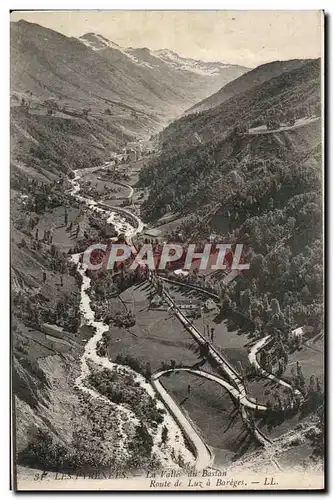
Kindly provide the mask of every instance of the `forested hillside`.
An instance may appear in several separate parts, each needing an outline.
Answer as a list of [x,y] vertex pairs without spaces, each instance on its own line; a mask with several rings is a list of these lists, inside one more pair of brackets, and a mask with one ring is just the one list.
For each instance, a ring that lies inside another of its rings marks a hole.
[[229,99],[260,84],[281,74],[296,69],[311,61],[296,59],[294,60],[282,61],[276,61],[261,65],[243,75],[222,87],[219,91],[196,104],[187,111],[187,114],[203,111],[217,106]]
[[186,150],[199,147],[199,145],[216,141],[220,142],[227,137],[236,127],[247,128],[265,124],[268,114],[272,113],[284,116],[288,113],[293,113],[296,118],[311,115],[320,115],[321,106],[320,101],[320,59],[303,63],[299,68],[281,74],[249,89],[231,98],[214,108],[201,112],[185,116],[170,125],[160,134],[163,151],[166,156],[177,155]]
[[[233,287],[223,287],[218,276],[212,276],[211,285],[221,296],[224,307],[248,329],[261,334],[277,334],[287,339],[292,327],[307,324],[320,333],[323,327],[322,206],[322,145],[320,111],[320,61],[312,61],[289,73],[283,74],[255,87],[211,110],[183,118],[166,129],[161,135],[163,148],[161,158],[141,172],[141,184],[150,186],[150,195],[142,207],[147,220],[154,220],[165,214],[178,213],[183,216],[188,214],[188,219],[170,234],[170,240],[181,238],[185,241],[208,241],[213,234],[216,241],[239,242],[246,246],[246,258],[250,265],[250,271],[240,276]],[[292,127],[279,126],[276,130],[261,130],[256,134],[249,133],[244,124],[246,120],[253,128],[263,123],[267,112],[277,114],[283,122],[285,114],[293,115],[293,119],[304,117]],[[184,149],[190,137],[198,134],[203,138],[202,143]],[[271,313],[269,304],[272,299],[278,300],[276,314]]]

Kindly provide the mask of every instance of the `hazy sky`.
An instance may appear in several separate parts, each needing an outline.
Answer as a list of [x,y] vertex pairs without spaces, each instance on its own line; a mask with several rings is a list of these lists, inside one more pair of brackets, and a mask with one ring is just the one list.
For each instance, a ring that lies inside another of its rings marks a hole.
[[143,47],[154,49],[168,48],[182,55],[209,61],[223,61],[253,67],[269,61],[299,58],[315,58],[321,56],[321,11],[277,11],[102,11],[55,11],[15,12],[11,14],[11,21],[24,19],[58,31],[68,36],[77,36],[89,32],[94,32],[102,35],[122,46]]

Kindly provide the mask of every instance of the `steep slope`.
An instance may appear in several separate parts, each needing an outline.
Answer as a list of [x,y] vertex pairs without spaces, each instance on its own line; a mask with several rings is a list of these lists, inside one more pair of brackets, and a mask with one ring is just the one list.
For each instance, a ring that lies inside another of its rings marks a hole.
[[115,124],[107,120],[103,121],[96,118],[86,118],[78,117],[74,118],[61,116],[48,116],[22,106],[15,106],[11,112],[11,180],[19,186],[26,174],[43,182],[51,182],[60,176],[68,174],[71,169],[92,166],[102,164],[109,156],[110,150],[116,150],[127,139],[134,137],[129,134],[122,134]]
[[[280,75],[232,98],[217,107],[199,114],[187,116],[170,125],[162,134],[163,148],[160,158],[141,172],[141,185],[150,187],[150,193],[142,208],[147,221],[154,222],[159,231],[159,217],[173,221],[168,234],[162,229],[164,241],[196,244],[198,251],[202,251],[206,243],[228,243],[234,249],[236,244],[243,244],[244,257],[249,269],[242,272],[231,282],[227,281],[225,271],[214,271],[202,276],[191,272],[185,277],[172,277],[190,286],[196,285],[220,296],[221,309],[214,322],[226,321],[231,337],[237,332],[249,338],[248,348],[254,340],[270,337],[272,346],[263,350],[260,363],[269,371],[291,381],[294,387],[303,394],[304,402],[299,409],[290,413],[282,410],[282,406],[290,403],[284,398],[277,398],[274,412],[258,420],[260,429],[269,432],[283,423],[287,425],[292,416],[298,415],[298,422],[311,415],[316,419],[321,451],[323,432],[322,420],[324,395],[321,381],[324,373],[322,360],[316,368],[313,361],[314,351],[310,353],[308,346],[324,335],[323,272],[323,252],[322,139],[320,85],[321,75],[319,61],[311,61],[294,70]],[[288,126],[260,127],[263,118],[270,111],[283,118],[295,115]],[[304,338],[296,339],[290,332],[303,325]],[[254,373],[250,372],[247,380],[253,380]],[[252,127],[251,131],[245,125],[248,121]]]
[[[118,88],[122,72],[114,70],[104,59],[96,60],[94,52],[78,41],[69,39],[55,32],[27,23],[21,22],[12,25],[11,68],[11,280],[13,359],[12,371],[15,439],[14,448],[18,462],[45,470],[61,466],[73,469],[91,467],[120,467],[125,458],[117,456],[117,449],[121,449],[122,439],[118,433],[117,412],[100,401],[89,401],[74,390],[74,383],[79,373],[84,341],[92,335],[92,331],[80,326],[81,319],[79,307],[81,279],[65,253],[89,227],[89,220],[82,209],[74,205],[68,194],[70,185],[66,179],[73,169],[103,164],[110,154],[140,133],[155,129],[159,124],[159,112],[152,117],[139,99],[135,99],[131,85],[125,88],[126,74],[120,92]],[[104,435],[94,451],[96,425],[101,426]],[[55,331],[54,336],[42,328],[43,323],[51,323]],[[129,100],[141,112],[126,104],[126,89],[129,89]]]
[[[109,47],[102,53],[85,46],[82,42],[25,22],[12,25],[11,66],[12,73],[11,86],[11,247],[12,301],[14,424],[16,429],[14,448],[18,463],[43,470],[65,469],[87,471],[94,469],[113,471],[131,469],[136,460],[146,469],[145,459],[138,448],[144,439],[147,446],[149,436],[138,436],[137,426],[127,421],[125,446],[119,408],[102,400],[83,396],[74,386],[79,374],[84,345],[95,331],[81,324],[80,301],[81,277],[66,253],[92,229],[89,212],[70,198],[68,180],[74,169],[102,164],[115,151],[128,142],[157,129],[178,102],[183,102],[182,86],[175,77],[175,89],[171,78],[166,86],[161,75],[152,77],[122,51]],[[149,461],[150,445],[143,451]],[[129,445],[129,452],[122,449]]]
[[[95,52],[76,39],[66,37],[54,31],[23,21],[11,24],[11,90],[23,93],[32,92],[35,97],[41,99],[53,98],[75,108],[90,107],[93,113],[103,113],[107,106],[111,106],[113,115],[121,117],[125,114],[130,114],[136,112],[143,114],[147,121],[152,115],[158,118],[163,110],[164,106],[149,89],[145,88],[136,72],[137,67],[126,57],[120,60],[121,52],[111,49],[107,57],[102,57],[99,52]],[[115,51],[117,57],[112,58]]]
[[217,106],[233,97],[281,74],[298,68],[310,60],[298,60],[281,61],[275,61],[267,64],[261,65],[250,71],[224,86],[217,92],[194,106],[187,110],[187,114],[203,111]]
[[[208,236],[212,232],[230,231],[232,221],[226,226],[219,214],[232,211],[236,193],[244,193],[246,181],[251,187],[250,197],[261,201],[256,193],[260,180],[259,176],[263,175],[261,182],[270,184],[273,179],[266,178],[266,164],[272,165],[272,177],[277,176],[277,182],[282,183],[290,168],[297,169],[301,176],[306,162],[304,175],[318,165],[321,148],[321,119],[310,119],[304,121],[303,125],[289,130],[274,131],[269,134],[241,134],[232,132],[222,140],[199,145],[176,155],[174,151],[172,157],[166,152],[140,172],[140,184],[150,186],[150,194],[142,208],[147,220],[155,220],[168,212],[179,212],[184,215],[198,213],[200,218],[206,215],[202,225],[198,219],[201,234]],[[244,204],[248,195],[243,194],[237,204],[242,212],[238,217],[238,222],[243,219],[245,209]],[[190,233],[194,226],[188,228]],[[264,193],[260,196],[270,196]],[[302,181],[299,189],[303,188]]]
[[[17,160],[22,161],[22,149],[27,150],[30,156],[41,140],[45,145],[53,141],[48,131],[55,131],[60,145],[63,130],[67,135],[63,142],[79,145],[88,162],[95,157],[100,158],[110,150],[115,150],[129,141],[155,133],[173,117],[180,115],[188,106],[220,87],[223,82],[236,76],[247,69],[214,63],[217,67],[224,66],[217,73],[198,71],[201,62],[193,61],[194,72],[189,61],[183,61],[176,68],[174,62],[167,63],[162,56],[155,55],[147,49],[123,49],[100,35],[89,33],[77,39],[68,37],[47,28],[23,21],[11,24],[11,94],[13,139],[12,148]],[[63,151],[66,156],[66,145]]]
[[169,155],[179,153],[214,140],[220,141],[225,138],[237,127],[254,127],[265,124],[268,114],[286,115],[291,112],[297,119],[307,115],[320,115],[321,108],[320,99],[320,59],[303,63],[300,67],[281,74],[243,92],[231,98],[219,105],[211,109],[183,117],[169,125],[160,135],[163,150]]

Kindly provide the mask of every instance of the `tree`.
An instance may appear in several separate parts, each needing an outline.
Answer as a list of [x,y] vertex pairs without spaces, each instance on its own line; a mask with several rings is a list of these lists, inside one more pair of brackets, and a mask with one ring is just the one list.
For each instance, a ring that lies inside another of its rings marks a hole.
[[298,388],[299,389],[300,389],[304,394],[306,385],[305,378],[302,372],[302,368],[299,362],[297,360],[296,367],[297,372],[296,379],[296,384]]
[[264,263],[264,256],[261,254],[257,254],[251,259],[250,270],[252,275],[257,276],[261,275],[263,273],[265,261]]
[[273,313],[279,314],[280,312],[280,305],[277,299],[275,298],[274,297],[271,301],[270,307]]
[[38,213],[43,213],[45,210],[48,203],[48,197],[46,193],[44,192],[38,192],[35,196],[35,211]]
[[149,380],[150,380],[152,373],[151,366],[149,362],[147,362],[145,368],[145,377]]
[[24,248],[27,247],[27,244],[25,239],[23,237],[20,242],[16,245],[20,248]]
[[250,303],[251,292],[249,288],[245,289],[247,290],[241,292],[240,295],[240,304],[243,310],[244,311],[248,311]]
[[168,439],[168,430],[166,426],[164,426],[162,430],[161,439],[162,444],[166,444],[166,443]]
[[39,429],[36,434],[35,434],[27,447],[18,454],[18,462],[27,466],[44,470],[60,470],[68,466],[69,451],[64,446],[55,441],[51,435],[46,431]]
[[286,115],[287,122],[289,126],[291,126],[295,124],[296,117],[295,116],[292,110],[289,110]]
[[57,255],[57,250],[56,246],[52,244],[51,247],[50,252],[51,250],[51,256],[54,257]]
[[134,456],[140,457],[142,455],[146,456],[150,456],[153,445],[153,440],[146,427],[142,423],[136,427],[135,435],[133,439],[129,444],[129,449],[133,452]]
[[277,375],[278,377],[282,375],[284,371],[284,366],[281,360],[279,360],[278,365]]
[[89,107],[87,108],[83,108],[82,112],[82,116],[88,117],[88,115],[91,110],[91,108]]
[[309,391],[310,393],[315,392],[316,388],[316,381],[315,376],[314,374],[310,376],[309,383]]

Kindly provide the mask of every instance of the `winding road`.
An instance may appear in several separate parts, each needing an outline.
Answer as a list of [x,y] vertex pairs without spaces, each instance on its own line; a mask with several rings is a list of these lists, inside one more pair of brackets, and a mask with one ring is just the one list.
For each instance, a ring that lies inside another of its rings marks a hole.
[[[301,392],[290,384],[264,369],[257,360],[257,355],[273,338],[269,335],[263,338],[262,338],[252,346],[248,356],[249,362],[256,367],[258,373],[265,378],[285,388],[289,389],[296,398],[300,404],[304,398]],[[246,396],[246,390],[241,378],[236,371],[228,362],[223,355],[216,350],[214,346],[210,345],[213,357],[217,356],[223,364],[224,370],[237,386],[238,390],[242,397],[248,399]],[[202,345],[207,342],[196,327],[194,327],[180,309],[179,310],[167,291],[163,291],[168,304],[175,310],[178,317],[193,335],[195,339]],[[184,284],[162,277],[158,277],[159,280],[179,285],[183,285],[190,289],[196,290],[212,296],[216,295],[199,287],[188,284]],[[257,405],[259,410],[267,408],[263,405]]]
[[256,367],[258,373],[264,377],[280,385],[285,388],[289,389],[293,394],[301,402],[304,398],[301,392],[297,389],[287,382],[277,377],[273,374],[266,371],[260,364],[257,359],[257,355],[260,351],[262,349],[272,340],[272,337],[269,335],[265,337],[260,339],[257,343],[253,345],[249,353],[248,357],[251,364]]
[[[246,397],[246,389],[241,377],[235,369],[221,353],[211,344],[209,344],[202,334],[189,320],[175,302],[170,295],[169,292],[164,289],[162,294],[166,302],[174,312],[176,316],[200,346],[204,346],[208,349],[208,353],[211,357],[222,369],[238,390],[242,397]],[[156,277],[150,272],[149,279],[154,286],[160,280],[160,277]]]
[[151,381],[153,386],[165,404],[165,405],[174,417],[182,429],[190,444],[196,458],[196,467],[199,471],[205,469],[211,466],[214,458],[210,450],[192,424],[182,411],[180,407],[170,395],[161,383],[159,377],[169,371],[165,371],[152,377]]
[[313,122],[320,121],[322,117],[316,116],[311,117],[306,117],[295,120],[297,121],[292,125],[283,125],[276,129],[267,129],[266,125],[264,125],[254,128],[249,129],[245,135],[257,135],[264,134],[264,135],[277,133],[288,130],[293,130],[304,126],[309,124]]
[[222,378],[205,371],[193,369],[185,367],[179,367],[181,368],[169,369],[165,370],[155,373],[152,377],[152,382],[158,379],[162,376],[168,373],[177,372],[187,372],[217,383],[225,389],[231,394],[233,398],[240,402],[242,405],[251,409],[256,410],[264,411],[268,408],[264,405],[257,404],[250,400],[238,390]]
[[[172,309],[179,320],[189,332],[197,343],[208,348],[208,353],[222,369],[231,383],[220,377],[204,371],[187,368],[179,368],[172,370],[166,370],[155,373],[152,377],[151,384],[143,377],[128,367],[111,362],[108,358],[98,356],[96,352],[97,343],[109,326],[100,321],[96,321],[94,312],[91,307],[88,291],[90,287],[90,278],[85,275],[86,267],[80,263],[80,254],[71,256],[76,264],[82,279],[80,310],[84,321],[95,329],[95,333],[87,343],[81,361],[81,372],[75,383],[77,388],[93,397],[101,399],[107,404],[117,407],[134,425],[138,425],[139,421],[131,410],[121,405],[116,405],[93,389],[85,385],[85,381],[90,372],[90,362],[111,370],[119,369],[131,373],[140,386],[146,390],[154,399],[157,392],[163,402],[156,403],[162,408],[167,408],[167,416],[157,432],[153,433],[154,451],[161,458],[166,458],[159,445],[161,441],[161,433],[164,425],[168,426],[170,447],[183,457],[186,462],[192,463],[193,459],[183,439],[180,427],[191,444],[196,458],[196,469],[203,469],[212,466],[213,458],[212,453],[199,434],[192,423],[184,414],[179,406],[168,393],[159,380],[164,374],[174,371],[186,371],[219,384],[240,404],[242,418],[258,440],[265,446],[271,443],[252,423],[246,409],[264,411],[268,408],[264,405],[258,404],[248,397],[246,389],[241,377],[228,361],[214,346],[209,344],[198,329],[194,326],[177,306],[167,290],[163,290],[163,297],[165,301]],[[80,175],[77,169],[70,181],[72,185],[71,195],[94,211],[108,214],[107,222],[113,224],[117,231],[124,234],[130,245],[134,236],[143,231],[144,225],[141,219],[128,210],[122,207],[112,207],[101,202],[86,198],[80,195]],[[249,354],[249,360],[257,369],[262,376],[290,389],[300,398],[301,394],[288,383],[265,371],[259,364],[257,360],[257,354],[269,341],[271,337],[265,337],[254,345]],[[121,449],[126,455],[126,435],[120,418]],[[149,280],[155,287],[161,278],[149,273]],[[102,167],[94,167],[91,171]],[[189,287],[196,289],[200,287]]]

